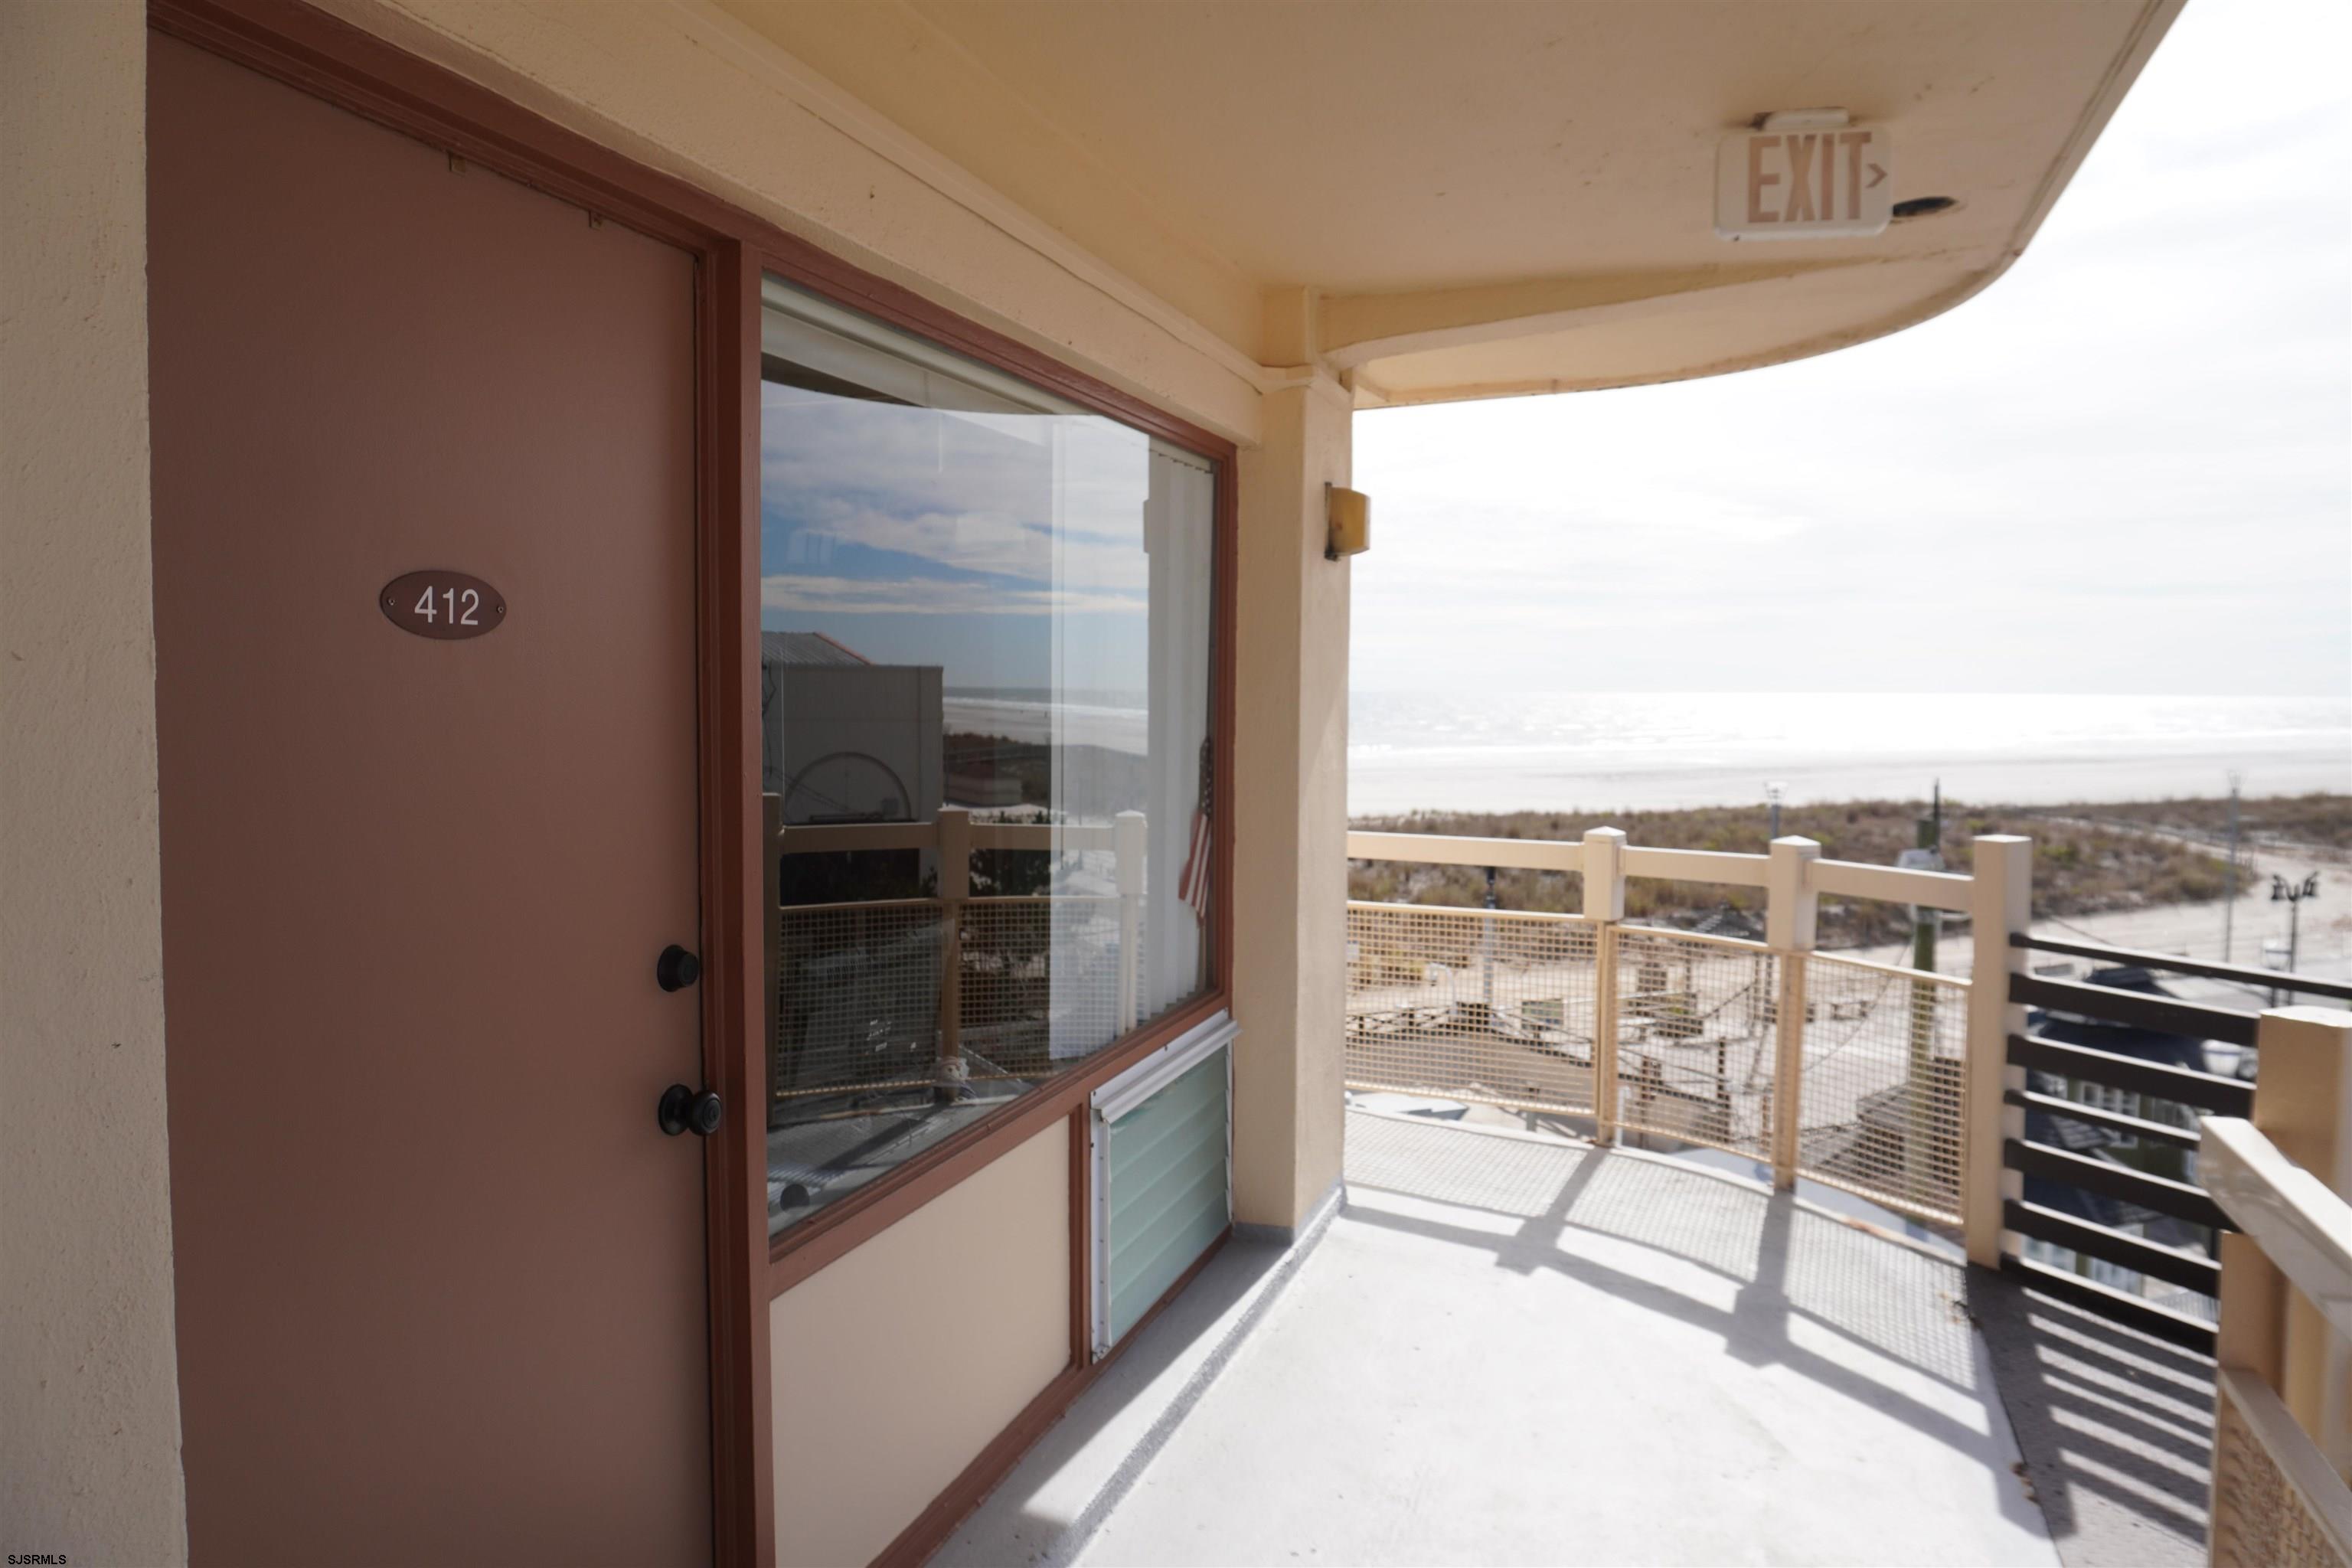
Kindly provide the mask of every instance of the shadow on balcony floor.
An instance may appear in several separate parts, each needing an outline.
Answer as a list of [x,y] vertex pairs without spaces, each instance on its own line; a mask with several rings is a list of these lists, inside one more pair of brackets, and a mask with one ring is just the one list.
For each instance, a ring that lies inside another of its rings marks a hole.
[[[1656,1157],[1353,1111],[1349,1118],[1347,1206],[1192,1393],[1156,1419],[1153,1448],[1085,1507],[1045,1500],[1068,1468],[1043,1444],[942,1556],[964,1563],[2057,1563],[2042,1515],[2027,1495],[1984,1348],[1963,1309],[1964,1270],[1949,1260],[1744,1182]],[[1083,1432],[1137,1415],[1092,1408],[1108,1378],[1070,1415]],[[1181,1331],[1172,1310],[1129,1352],[1163,1361],[1153,1336]]]
[[2035,1490],[2067,1568],[2184,1568],[2203,1563],[2213,1434],[2214,1366],[2212,1361],[2030,1291],[2008,1276],[1971,1269],[1968,1300],[1990,1347],[1999,1385]]

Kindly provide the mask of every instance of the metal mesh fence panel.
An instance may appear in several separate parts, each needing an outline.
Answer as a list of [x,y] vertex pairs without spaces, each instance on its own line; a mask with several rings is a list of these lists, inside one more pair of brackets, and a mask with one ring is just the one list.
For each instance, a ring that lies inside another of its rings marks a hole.
[[1967,984],[1947,977],[1815,954],[1807,959],[1798,1168],[1802,1175],[1934,1223],[1958,1224],[1961,1199]]
[[1136,965],[1140,952],[1124,951],[1117,898],[1006,898],[968,900],[959,918],[955,1030],[944,1031],[941,984],[950,932],[945,904],[928,900],[786,908],[780,921],[772,1094],[781,1102],[835,1094],[932,1087],[949,1077],[976,1080],[1044,1078],[1062,1063],[1107,1046],[1121,1033],[1121,964]]
[[1773,953],[1757,943],[1626,925],[1617,936],[1619,1122],[1630,1131],[1717,1147],[1764,1162],[1769,1162],[1776,970]]
[[934,900],[786,908],[782,913],[777,973],[776,1037],[772,1043],[772,1089],[779,1102],[828,1093],[929,1084],[936,1078],[940,1039],[940,989],[946,931],[943,908]]
[[1141,952],[1122,951],[1119,900],[1114,897],[971,899],[963,905],[961,950],[961,1037],[971,1070],[976,1077],[991,1070],[1020,1077],[1045,1077],[1062,1063],[1102,1048],[1120,1034],[1121,965],[1138,966]]
[[1346,1081],[1350,1089],[1422,1093],[1514,1109],[1588,1114],[1591,1111],[1596,927],[1573,916],[1358,902],[1348,906]]

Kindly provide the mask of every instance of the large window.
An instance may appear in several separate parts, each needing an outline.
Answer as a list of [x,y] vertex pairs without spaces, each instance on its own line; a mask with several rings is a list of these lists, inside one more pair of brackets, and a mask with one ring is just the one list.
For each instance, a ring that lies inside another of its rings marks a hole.
[[1213,470],[1205,459],[771,279],[764,285],[761,433],[761,757],[770,817],[775,1028],[769,1050],[769,1200],[772,1234],[842,1197],[1196,994],[1208,981]]

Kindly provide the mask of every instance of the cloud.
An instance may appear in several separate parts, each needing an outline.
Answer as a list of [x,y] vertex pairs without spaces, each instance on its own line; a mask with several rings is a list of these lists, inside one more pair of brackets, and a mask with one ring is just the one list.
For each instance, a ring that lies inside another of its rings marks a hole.
[[[762,428],[763,550],[770,564],[827,568],[846,576],[871,563],[877,576],[962,572],[1095,594],[1145,590],[1150,565],[1143,549],[1143,513],[1150,479],[1149,444],[1138,434],[1103,420],[961,414],[814,396],[770,385]],[[845,550],[902,559],[859,563]]]

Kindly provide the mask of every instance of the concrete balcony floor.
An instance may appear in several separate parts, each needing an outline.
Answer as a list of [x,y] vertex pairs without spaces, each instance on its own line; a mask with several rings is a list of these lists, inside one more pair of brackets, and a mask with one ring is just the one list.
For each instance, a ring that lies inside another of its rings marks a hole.
[[948,1563],[2059,1563],[2049,1525],[2027,1484],[1986,1348],[1967,1310],[1967,1270],[1951,1258],[1748,1181],[1664,1157],[1351,1110],[1345,1202],[1308,1247],[1234,1242],[1137,1340],[936,1559]]

